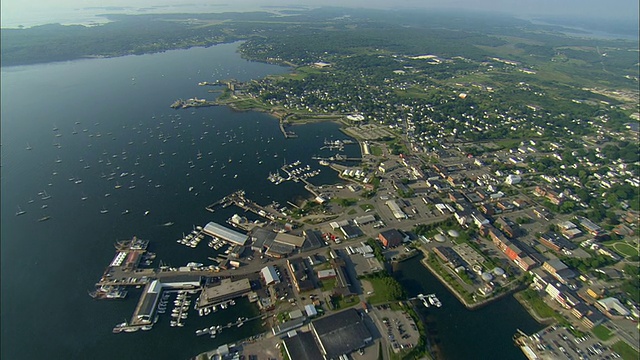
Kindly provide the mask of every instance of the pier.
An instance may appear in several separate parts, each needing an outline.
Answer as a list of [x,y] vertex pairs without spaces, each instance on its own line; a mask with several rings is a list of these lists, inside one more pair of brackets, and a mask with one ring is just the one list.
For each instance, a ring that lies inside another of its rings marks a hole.
[[358,161],[358,162],[362,161],[362,158],[358,157],[348,157],[341,154],[336,154],[336,155],[330,157],[326,157],[314,156],[311,158],[315,160],[330,162],[331,161]]

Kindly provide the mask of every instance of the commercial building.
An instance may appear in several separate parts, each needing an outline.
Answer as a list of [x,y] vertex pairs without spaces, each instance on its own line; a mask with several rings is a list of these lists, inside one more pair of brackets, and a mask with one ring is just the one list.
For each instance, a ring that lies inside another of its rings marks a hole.
[[398,230],[394,229],[390,229],[379,233],[378,238],[385,247],[394,247],[399,246],[402,242],[404,238],[403,237]]
[[285,338],[283,342],[285,351],[289,359],[304,360],[324,360],[324,359],[317,345],[311,332],[296,332],[296,335]]
[[227,228],[214,222],[210,222],[204,227],[203,232],[208,235],[217,237],[221,239],[236,245],[244,246],[248,239],[248,236]]
[[274,266],[270,265],[261,269],[261,275],[263,278],[267,286],[268,285],[280,283],[280,279],[275,270]]
[[386,204],[391,210],[393,214],[396,219],[405,219],[408,217],[407,216],[402,210],[395,200],[387,200]]
[[370,223],[375,222],[376,220],[374,215],[363,215],[365,216],[357,217],[354,219],[354,223],[358,226],[359,226]]
[[314,288],[313,281],[309,279],[307,271],[308,271],[304,259],[299,258],[287,260],[287,266],[291,274],[292,282],[293,280],[294,285],[298,291],[305,291],[310,290]]
[[302,248],[304,251],[311,250],[319,248],[323,245],[322,235],[319,231],[311,230],[304,230],[303,234],[305,238]]
[[251,286],[249,280],[246,278],[237,281],[233,281],[230,279],[222,279],[221,282],[212,286],[205,286],[203,289],[198,302],[196,305],[197,308],[203,308],[209,306],[235,298],[251,292]]
[[311,322],[310,327],[318,342],[320,350],[326,359],[335,359],[342,355],[350,353],[366,346],[372,341],[372,336],[359,313],[354,309],[349,309],[344,311],[323,317]]

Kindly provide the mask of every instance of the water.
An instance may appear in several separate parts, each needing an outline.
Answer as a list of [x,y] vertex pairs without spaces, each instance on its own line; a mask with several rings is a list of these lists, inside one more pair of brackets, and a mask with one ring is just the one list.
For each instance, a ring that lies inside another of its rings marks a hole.
[[520,349],[513,344],[512,336],[516,333],[516,329],[520,329],[526,333],[534,333],[542,328],[511,295],[482,308],[472,311],[465,308],[420,262],[421,257],[416,257],[399,264],[394,275],[407,290],[410,296],[415,296],[420,293],[428,294],[435,293],[444,305],[438,309],[418,307],[427,320],[427,331],[436,338],[436,344],[440,350],[441,358],[449,360],[464,359],[526,359]]
[[[312,155],[331,155],[319,150],[325,138],[345,138],[333,122],[294,127],[300,138],[284,140],[273,117],[256,112],[235,112],[226,107],[174,110],[168,107],[176,98],[212,98],[209,88],[197,86],[198,82],[234,78],[242,81],[287,72],[288,68],[241,60],[235,44],[109,59],[97,59],[31,66],[2,68],[1,95],[1,254],[2,358],[29,359],[41,357],[110,359],[115,358],[186,358],[261,330],[256,321],[214,339],[194,336],[195,330],[218,322],[225,324],[241,315],[249,317],[256,308],[242,301],[227,315],[222,311],[203,319],[192,313],[184,328],[170,328],[165,317],[150,331],[127,334],[111,334],[111,327],[131,316],[140,294],[134,290],[125,301],[95,301],[87,295],[114,255],[113,241],[137,236],[151,241],[150,250],[158,253],[158,259],[177,267],[193,261],[211,264],[206,258],[215,254],[204,242],[195,250],[176,243],[183,233],[212,220],[222,223],[237,210],[232,207],[210,214],[203,207],[233,191],[245,188],[249,197],[263,204],[308,196],[301,183],[272,184],[265,178],[286,162],[300,161],[323,172],[311,181],[316,184],[333,183],[338,179],[333,172],[310,159]],[[356,145],[345,148],[347,156],[360,156]],[[36,222],[42,216],[51,216],[50,221]],[[16,217],[18,207],[27,213]],[[44,191],[52,198],[42,200]],[[175,222],[168,228],[161,224]]]

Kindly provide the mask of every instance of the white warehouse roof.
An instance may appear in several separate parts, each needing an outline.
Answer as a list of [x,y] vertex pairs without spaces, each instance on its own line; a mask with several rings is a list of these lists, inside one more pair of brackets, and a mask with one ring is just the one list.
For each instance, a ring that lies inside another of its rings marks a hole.
[[261,269],[261,273],[265,280],[265,283],[268,285],[275,283],[279,283],[281,281],[280,280],[276,272],[274,267],[270,265]]
[[227,228],[218,224],[213,222],[209,222],[204,228],[203,230],[206,234],[217,237],[223,240],[231,242],[235,244],[243,246],[246,242],[248,240],[248,236]]

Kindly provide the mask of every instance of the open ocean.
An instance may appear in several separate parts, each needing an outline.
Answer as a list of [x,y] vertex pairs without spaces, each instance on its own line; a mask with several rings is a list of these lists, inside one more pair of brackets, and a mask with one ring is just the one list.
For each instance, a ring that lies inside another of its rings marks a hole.
[[[249,198],[264,204],[308,197],[301,183],[272,184],[266,177],[287,162],[300,161],[322,172],[310,181],[317,185],[334,183],[339,180],[334,172],[310,158],[314,155],[331,156],[332,152],[320,149],[325,139],[345,139],[337,124],[327,122],[293,127],[299,138],[284,140],[273,117],[258,112],[237,112],[225,107],[173,110],[168,106],[178,98],[211,98],[216,96],[196,83],[234,78],[242,81],[288,72],[288,68],[243,60],[237,53],[237,43],[148,55],[84,60],[1,69],[1,275],[1,359],[53,358],[58,359],[186,359],[224,343],[237,341],[261,330],[257,321],[213,339],[195,336],[196,329],[215,324],[225,324],[241,316],[250,316],[258,310],[243,299],[234,308],[201,318],[191,312],[184,328],[169,328],[169,317],[162,317],[150,332],[111,334],[112,327],[132,315],[140,290],[131,291],[125,301],[92,300],[87,294],[114,256],[114,241],[137,236],[151,241],[150,250],[158,254],[157,259],[177,268],[192,260],[208,265],[213,252],[204,241],[194,250],[175,242],[195,226],[214,221],[221,223],[240,210],[233,207],[210,213],[204,207],[235,190],[245,189]],[[508,356],[489,356],[485,358],[522,358],[510,339],[517,326],[527,331],[536,328],[526,313],[512,298],[470,314],[440,289],[436,289],[445,306],[434,316],[444,354],[451,359],[467,359],[467,353],[458,351],[460,346],[477,349],[509,347]],[[411,292],[429,292],[439,284],[424,268],[406,263],[400,275]],[[360,156],[358,145],[347,145],[344,153],[351,157]],[[493,329],[502,329],[490,338],[479,336]],[[449,329],[453,326],[455,336],[449,337]],[[499,316],[502,308],[510,316]],[[37,222],[46,215],[50,220]],[[27,212],[17,217],[19,209]]]

